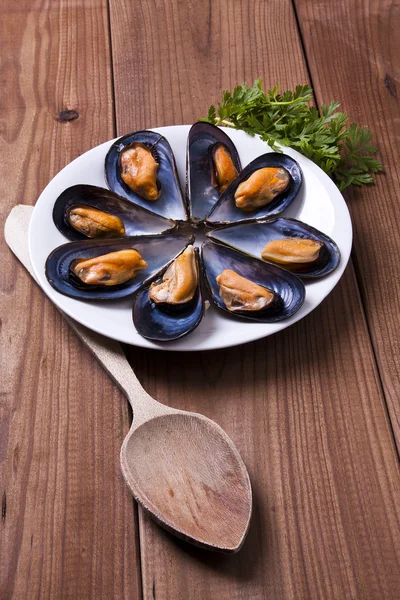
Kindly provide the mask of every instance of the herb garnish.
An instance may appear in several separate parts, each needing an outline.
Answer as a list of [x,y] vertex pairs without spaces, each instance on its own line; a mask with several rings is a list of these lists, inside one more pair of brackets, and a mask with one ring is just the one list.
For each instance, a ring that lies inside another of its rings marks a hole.
[[257,134],[276,151],[281,151],[277,144],[294,148],[312,160],[334,179],[341,191],[352,184],[357,186],[373,183],[372,173],[382,171],[382,164],[372,156],[378,151],[371,143],[372,136],[368,129],[360,127],[354,123],[347,125],[347,114],[338,111],[340,104],[334,100],[328,105],[322,105],[319,113],[316,107],[308,105],[312,99],[312,89],[307,85],[297,86],[295,91],[288,90],[279,95],[279,85],[265,93],[262,89],[262,79],[257,79],[251,88],[244,83],[234,88],[233,92],[223,91],[222,101],[218,103],[217,108],[213,105],[209,108],[208,117],[201,120],[214,124],[243,130],[252,135]]

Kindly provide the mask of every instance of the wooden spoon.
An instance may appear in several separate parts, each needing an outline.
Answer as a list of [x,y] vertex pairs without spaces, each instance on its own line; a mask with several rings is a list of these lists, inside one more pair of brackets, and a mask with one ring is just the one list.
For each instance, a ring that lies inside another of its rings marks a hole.
[[[178,536],[190,542],[203,547],[224,552],[235,552],[239,550],[247,533],[252,509],[252,491],[247,470],[234,444],[220,426],[204,416],[167,407],[154,400],[141,386],[118,343],[95,333],[78,324],[62,313],[72,327],[85,344],[93,353],[120,388],[131,404],[134,418],[131,428],[122,445],[120,458],[123,475],[134,497],[141,505],[159,524]],[[33,276],[28,251],[28,231],[32,207],[20,205],[12,210],[5,224],[5,238],[11,249]]]

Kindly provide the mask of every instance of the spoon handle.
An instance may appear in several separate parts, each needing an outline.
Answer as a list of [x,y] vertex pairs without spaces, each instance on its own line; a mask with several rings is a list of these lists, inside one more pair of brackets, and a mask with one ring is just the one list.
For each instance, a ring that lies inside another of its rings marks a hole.
[[[142,387],[127,360],[119,343],[94,332],[79,324],[60,311],[63,316],[83,342],[91,351],[130,402],[135,413],[140,407],[144,408],[150,404],[159,405]],[[28,238],[29,224],[33,209],[31,206],[19,205],[12,209],[5,223],[5,238],[8,245],[30,274],[36,280],[30,261],[28,247]]]

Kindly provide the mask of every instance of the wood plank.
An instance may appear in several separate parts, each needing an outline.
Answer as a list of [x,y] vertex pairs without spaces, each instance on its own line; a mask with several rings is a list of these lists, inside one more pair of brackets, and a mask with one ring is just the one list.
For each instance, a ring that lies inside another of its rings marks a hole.
[[[397,461],[353,269],[349,268],[337,289],[312,315],[278,336],[226,351],[195,354],[167,353],[131,349],[130,359],[147,390],[159,400],[183,409],[200,411],[220,423],[237,444],[248,467],[255,492],[254,518],[248,539],[239,555],[227,557],[201,552],[173,539],[140,513],[143,590],[145,600],[188,599],[303,599],[393,598],[398,588],[399,539],[394,532],[398,531],[399,510],[395,502]],[[263,76],[267,87],[279,81],[284,87],[308,80],[291,3],[279,0],[243,2],[228,0],[200,3],[157,0],[139,3],[110,1],[118,133],[150,126],[190,122],[207,111],[208,105],[218,97],[222,88]]]
[[[2,516],[1,523],[0,597],[6,600],[32,598],[140,598],[140,572],[137,568],[136,510],[122,480],[119,465],[119,447],[129,427],[129,414],[125,400],[14,257],[1,241],[1,356],[0,445]],[[0,180],[2,184],[1,215],[3,221],[13,205],[20,203],[33,204],[41,190],[62,166],[91,147],[113,136],[113,121],[107,1],[92,0],[84,5],[71,1],[2,3],[0,37],[2,41],[0,142],[2,153]]]
[[354,226],[354,258],[361,289],[362,298],[377,360],[394,433],[400,451],[400,321],[400,265],[398,258],[400,252],[398,196],[399,183],[400,139],[399,127],[400,117],[399,93],[400,73],[400,16],[399,3],[391,0],[374,0],[367,2],[321,0],[317,3],[295,0],[318,104],[337,98],[352,120],[369,127],[379,148],[379,156],[385,168],[385,174],[377,177],[375,186],[346,192]]
[[[266,87],[279,81],[284,88],[293,84],[293,75],[302,80],[306,80],[306,71],[302,55],[298,50],[298,37],[291,35],[296,26],[292,9],[288,2],[273,1],[268,3],[258,0],[247,3],[233,0],[221,0],[210,2],[148,0],[140,3],[110,1],[116,104],[117,130],[119,134],[144,127],[189,123],[206,114],[210,104],[219,98],[222,89],[230,88],[246,79],[250,84],[255,76],[263,75]],[[281,23],[278,30],[275,21]]]

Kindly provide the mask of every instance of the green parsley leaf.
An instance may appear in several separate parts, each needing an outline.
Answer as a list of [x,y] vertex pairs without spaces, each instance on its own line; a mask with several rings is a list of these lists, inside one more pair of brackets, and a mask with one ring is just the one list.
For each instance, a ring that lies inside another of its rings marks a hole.
[[341,190],[351,185],[359,186],[374,183],[372,173],[377,173],[383,170],[381,163],[373,157],[378,150],[371,142],[372,136],[368,129],[360,127],[354,123],[347,125],[348,115],[339,111],[340,104],[334,100],[328,105],[322,105],[319,113],[315,106],[309,106],[313,98],[313,90],[307,85],[297,85],[294,91],[289,90],[279,93],[279,85],[264,93],[261,79],[257,79],[250,88],[244,83],[234,88],[232,92],[224,91],[220,102],[210,107],[207,118],[199,119],[214,124],[243,130],[253,136],[257,134],[276,151],[282,151],[278,144],[282,146],[291,146],[312,160],[331,176]]

